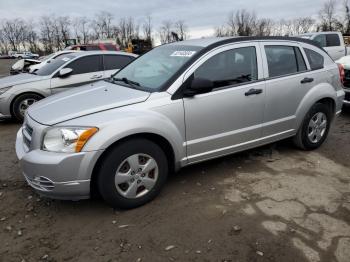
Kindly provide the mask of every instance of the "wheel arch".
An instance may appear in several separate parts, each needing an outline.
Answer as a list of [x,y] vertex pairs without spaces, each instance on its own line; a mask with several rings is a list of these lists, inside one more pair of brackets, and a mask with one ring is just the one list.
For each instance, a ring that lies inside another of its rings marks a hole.
[[177,168],[175,160],[175,152],[173,147],[171,143],[165,137],[158,134],[148,132],[140,133],[129,135],[118,140],[109,145],[99,157],[96,162],[93,168],[91,176],[90,189],[91,195],[94,196],[99,195],[96,180],[97,182],[98,173],[102,163],[105,158],[113,148],[126,141],[132,140],[134,139],[141,138],[149,140],[160,146],[165,154],[168,161],[169,172],[170,174],[175,172]]
[[303,122],[305,116],[313,105],[317,103],[321,103],[325,104],[331,108],[333,118],[336,112],[336,105],[337,97],[336,92],[333,87],[329,84],[324,83],[316,86],[309,91],[304,97],[300,103],[298,108],[296,112],[296,130],[298,130]]
[[37,95],[43,98],[44,98],[46,97],[42,94],[38,92],[32,91],[26,91],[15,95],[12,99],[10,103],[10,109],[9,107],[11,115],[13,115],[14,114],[13,109],[13,105],[16,99],[21,96],[24,95],[30,94]]

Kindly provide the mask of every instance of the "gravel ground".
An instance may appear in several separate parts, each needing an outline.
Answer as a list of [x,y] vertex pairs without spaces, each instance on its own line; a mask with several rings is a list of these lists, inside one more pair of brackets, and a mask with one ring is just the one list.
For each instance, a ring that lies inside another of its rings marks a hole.
[[331,261],[350,262],[350,107],[337,119],[326,143],[318,151],[306,152],[296,150],[289,141],[285,141],[185,168],[170,178],[160,196],[152,202],[140,208],[128,211],[113,210],[100,200],[90,200],[75,202],[57,201],[41,198],[24,182],[14,151],[15,134],[20,125],[7,120],[0,123],[0,261],[251,261],[298,261]]

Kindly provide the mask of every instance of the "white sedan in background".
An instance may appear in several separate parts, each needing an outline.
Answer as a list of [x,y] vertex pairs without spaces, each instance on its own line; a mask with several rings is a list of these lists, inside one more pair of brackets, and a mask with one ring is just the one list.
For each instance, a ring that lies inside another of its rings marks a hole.
[[53,59],[37,70],[31,73],[23,73],[6,77],[0,79],[0,116],[12,117],[20,121],[23,120],[24,114],[28,107],[39,100],[51,95],[76,87],[103,79],[109,78],[120,69],[127,65],[135,59],[137,55],[124,52],[110,51],[86,51],[84,52],[75,52],[67,54],[63,54]]

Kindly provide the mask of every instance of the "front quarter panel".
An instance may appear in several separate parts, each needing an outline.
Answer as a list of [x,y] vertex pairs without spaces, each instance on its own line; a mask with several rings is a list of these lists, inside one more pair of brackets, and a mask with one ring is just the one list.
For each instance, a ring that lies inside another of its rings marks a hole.
[[124,107],[105,111],[71,120],[60,124],[60,126],[97,126],[99,130],[88,142],[83,149],[83,151],[105,150],[113,144],[129,136],[145,133],[158,135],[166,139],[172,147],[174,152],[176,167],[183,166],[186,161],[185,130],[183,104],[182,100],[178,100],[172,101],[169,94],[159,95],[156,94],[145,102]]

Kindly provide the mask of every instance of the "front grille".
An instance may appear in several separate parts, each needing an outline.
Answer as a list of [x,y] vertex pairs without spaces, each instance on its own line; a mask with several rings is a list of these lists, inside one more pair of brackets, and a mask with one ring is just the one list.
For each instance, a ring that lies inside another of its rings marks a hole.
[[34,188],[40,190],[46,191],[50,191],[54,189],[54,183],[49,179],[45,177],[41,176],[34,177],[34,179],[30,179],[29,177],[25,176],[26,179],[29,184]]
[[22,132],[23,134],[23,139],[24,143],[28,150],[30,149],[32,139],[33,129],[34,128],[30,127],[26,122],[23,126]]

